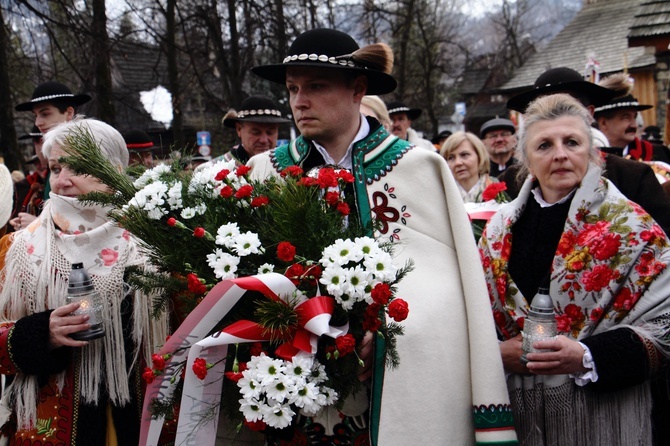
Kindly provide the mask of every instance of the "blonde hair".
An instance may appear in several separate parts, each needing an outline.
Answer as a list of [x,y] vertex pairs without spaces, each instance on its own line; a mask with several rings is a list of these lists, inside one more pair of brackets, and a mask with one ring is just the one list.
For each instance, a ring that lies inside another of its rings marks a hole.
[[374,95],[365,95],[361,100],[361,105],[364,105],[370,108],[374,112],[374,117],[386,128],[390,128],[391,122],[390,116],[387,109],[385,104],[378,96]]
[[448,137],[443,144],[440,150],[440,155],[447,159],[463,142],[468,141],[474,149],[479,159],[478,168],[479,175],[488,174],[490,171],[490,167],[489,156],[485,146],[481,139],[471,132],[457,131]]
[[574,117],[580,119],[580,126],[586,137],[585,141],[589,146],[590,161],[599,165],[603,163],[598,149],[593,144],[593,140],[591,132],[591,123],[594,121],[589,112],[578,100],[567,94],[561,93],[541,97],[532,102],[527,109],[524,115],[524,119],[518,133],[518,142],[515,155],[522,165],[517,176],[519,178],[525,178],[529,172],[528,160],[526,148],[528,141],[528,130],[535,124],[542,121],[554,120],[564,117]]

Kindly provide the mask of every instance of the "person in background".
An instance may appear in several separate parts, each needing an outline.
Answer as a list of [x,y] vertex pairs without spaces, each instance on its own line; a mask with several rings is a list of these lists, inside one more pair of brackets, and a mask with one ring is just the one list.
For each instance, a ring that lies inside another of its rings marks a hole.
[[361,103],[360,110],[365,116],[369,116],[377,119],[388,132],[390,130],[392,125],[390,116],[383,101],[377,95],[367,95],[362,98]]
[[484,123],[480,130],[480,135],[486,147],[490,161],[490,173],[492,177],[497,177],[506,169],[517,161],[514,157],[514,149],[516,144],[515,129],[514,123],[511,120],[502,118],[494,118]]
[[392,122],[391,133],[396,136],[418,147],[428,149],[435,151],[431,142],[421,137],[417,131],[411,127],[413,122],[422,114],[422,109],[410,108],[400,101],[396,101],[388,104],[387,109]]
[[281,112],[271,99],[263,96],[250,96],[243,101],[238,111],[230,110],[222,120],[225,127],[234,128],[241,143],[219,158],[212,160],[214,162],[220,159],[228,160],[235,159],[239,164],[244,164],[253,156],[276,147],[280,125],[292,122],[283,117]]
[[444,130],[440,132],[435,136],[431,140],[437,151],[439,152],[442,146],[448,137],[452,135],[453,132],[452,132],[448,130]]
[[153,151],[155,149],[155,145],[150,135],[144,131],[140,130],[131,130],[123,134],[124,140],[129,153],[129,165],[141,165],[148,169],[153,168],[154,166]]
[[12,218],[9,223],[12,230],[18,230],[30,223],[41,212],[44,199],[44,192],[48,174],[48,167],[42,153],[42,134],[36,126],[33,126],[31,132],[20,137],[19,140],[32,140],[34,152],[33,156],[26,161],[26,165],[31,167],[30,171],[23,178],[16,182],[16,198],[12,214]]
[[464,202],[483,202],[482,195],[485,188],[497,180],[489,175],[489,161],[487,152],[483,142],[475,135],[469,132],[458,131],[447,138],[440,151],[440,155],[445,158],[458,185],[459,190]]
[[[135,240],[108,218],[108,208],[81,203],[77,197],[90,191],[109,192],[106,186],[93,177],[76,175],[58,160],[64,156],[69,139],[86,131],[93,135],[104,155],[121,171],[128,165],[128,152],[121,133],[101,121],[86,119],[69,121],[53,128],[45,135],[43,150],[51,171],[51,196],[39,217],[26,228],[0,238],[0,373],[12,378],[0,401],[0,433],[9,444],[35,445],[52,444],[74,445],[138,445],[142,396],[140,373],[144,364],[150,363],[154,347],[164,341],[167,331],[167,316],[152,317],[152,298],[125,283],[126,267],[148,268],[148,260]],[[69,274],[74,263],[83,263],[102,301],[101,312],[105,336],[91,341],[76,340],[69,335],[91,327],[89,315],[73,314],[80,304],[67,302]]]
[[[349,396],[339,411],[332,407],[325,408],[318,416],[295,426],[295,441],[285,439],[285,444],[355,444],[405,445],[414,443],[471,445],[478,441],[515,443],[501,364],[481,268],[463,203],[446,162],[432,150],[424,150],[388,133],[376,119],[366,118],[360,111],[360,102],[366,94],[388,94],[398,85],[392,75],[392,51],[386,44],[377,43],[360,48],[351,36],[333,29],[314,29],[299,35],[291,45],[284,62],[252,68],[252,72],[264,79],[286,86],[293,115],[301,136],[287,144],[254,157],[248,162],[251,178],[261,180],[298,166],[306,173],[323,165],[335,165],[352,173],[356,189],[350,219],[358,218],[368,231],[381,239],[399,243],[396,260],[400,265],[411,259],[416,267],[398,286],[398,291],[409,303],[411,314],[396,345],[402,364],[398,369],[384,371],[383,360],[375,361],[372,352],[374,335],[364,336],[359,354],[363,364],[358,378],[372,386],[370,392]],[[494,429],[487,421],[501,421]]]
[[[602,157],[592,144],[590,113],[577,100],[566,94],[556,94],[537,98],[526,110],[516,153],[523,169],[530,172],[516,200],[502,207],[490,220],[479,243],[494,316],[501,341],[499,346],[506,372],[518,437],[523,445],[608,445],[652,444],[650,377],[658,370],[668,353],[670,301],[670,245],[664,232],[640,206],[630,201],[608,180],[602,177]],[[559,335],[554,340],[536,341],[532,346],[544,352],[527,354],[527,365],[522,362],[522,330],[532,299],[540,287],[549,288]]]

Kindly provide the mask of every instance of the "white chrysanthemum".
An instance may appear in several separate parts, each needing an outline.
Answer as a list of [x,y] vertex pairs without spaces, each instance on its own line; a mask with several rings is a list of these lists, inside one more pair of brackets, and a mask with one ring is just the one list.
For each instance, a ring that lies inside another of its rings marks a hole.
[[290,376],[307,378],[310,374],[314,361],[313,356],[294,356],[291,362],[286,364],[286,374]]
[[263,405],[257,400],[253,398],[249,399],[246,398],[238,400],[240,405],[240,410],[244,416],[247,421],[252,422],[258,421],[262,419],[263,414],[261,409]]
[[382,250],[374,255],[364,260],[364,265],[370,273],[372,273],[376,279],[390,282],[395,281],[397,269],[394,265],[390,255]]
[[346,270],[347,285],[347,294],[348,294],[357,301],[363,300],[366,293],[366,289],[369,283],[372,279],[372,275],[358,264],[354,267]]
[[263,386],[269,385],[271,383],[281,375],[286,370],[285,361],[264,356],[259,359],[256,369],[255,375],[256,379],[260,381]]
[[138,189],[142,188],[151,182],[159,179],[161,175],[170,172],[171,168],[168,164],[159,164],[152,168],[145,171],[138,179],[133,182],[134,186]]
[[240,389],[240,393],[244,396],[245,399],[257,399],[259,398],[262,387],[258,381],[253,377],[253,372],[246,370],[242,372],[243,377],[238,380],[237,384]]
[[359,262],[363,257],[363,253],[359,246],[357,246],[351,239],[342,240],[344,239],[338,239],[334,243],[323,250],[322,263],[325,265],[332,263],[339,265],[345,265],[350,262]]
[[235,273],[237,270],[237,266],[240,261],[239,257],[234,256],[220,249],[216,249],[214,253],[207,255],[207,262],[214,272],[217,278],[224,280],[235,278]]
[[316,402],[317,398],[318,389],[316,384],[310,382],[306,382],[301,385],[297,385],[294,392],[291,395],[289,399],[289,404],[295,404],[298,408],[311,407]]
[[180,216],[184,219],[187,220],[193,218],[196,214],[196,210],[191,207],[187,207],[181,210]]
[[328,378],[325,370],[325,366],[321,364],[315,360],[311,371],[309,381],[318,384],[325,381]]
[[322,406],[328,406],[334,404],[338,399],[338,394],[334,389],[324,386],[319,387],[319,392],[317,400]]
[[295,414],[288,404],[284,405],[278,403],[262,409],[264,422],[269,426],[281,429],[290,425],[292,418]]
[[273,264],[265,263],[258,268],[258,274],[266,274],[274,272],[275,267]]
[[291,393],[295,391],[295,381],[288,376],[284,374],[280,374],[274,379],[270,385],[264,386],[264,389],[268,397],[273,399],[280,403],[282,403],[288,398]]
[[234,244],[231,248],[240,256],[246,256],[252,254],[258,254],[261,243],[259,239],[258,234],[249,231],[236,237],[235,236]]
[[181,209],[183,205],[182,200],[182,184],[179,182],[177,182],[168,190],[167,195],[168,199],[167,201],[169,206],[173,210]]
[[360,248],[364,256],[370,256],[374,255],[382,250],[378,243],[377,243],[375,239],[365,236],[367,237],[358,237],[354,239],[354,243]]
[[195,210],[196,214],[201,215],[205,214],[206,210],[207,212],[207,208],[206,204],[202,203],[200,203],[195,206]]
[[167,184],[161,181],[157,181],[147,185],[136,193],[133,199],[129,203],[130,206],[135,206],[147,212],[150,219],[159,219],[168,213],[167,210],[161,209],[165,202],[166,195],[168,188]]
[[341,267],[333,264],[332,266],[325,268],[319,281],[323,284],[326,285],[328,293],[334,297],[342,295],[346,282],[346,271]]
[[221,245],[231,248],[235,243],[235,239],[240,235],[240,231],[238,226],[236,222],[232,222],[223,225],[218,228],[215,243]]

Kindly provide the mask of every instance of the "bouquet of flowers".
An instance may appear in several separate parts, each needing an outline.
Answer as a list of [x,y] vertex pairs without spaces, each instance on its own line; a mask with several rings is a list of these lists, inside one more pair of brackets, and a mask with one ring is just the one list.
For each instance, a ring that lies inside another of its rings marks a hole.
[[510,201],[510,196],[506,193],[507,187],[504,182],[493,182],[486,187],[482,193],[482,202],[478,203],[465,203],[466,210],[470,219],[473,231],[477,242],[481,236],[484,228],[488,221],[503,204]]
[[[99,152],[92,136],[84,132],[69,139],[68,157],[62,160],[78,173],[96,176],[116,193],[112,194],[91,193],[82,199],[111,206],[110,216],[139,240],[157,269],[152,273],[134,271],[127,281],[148,291],[160,290],[162,298],[154,304],[158,311],[171,304],[177,330],[156,354],[143,376],[149,387],[145,408],[155,420],[175,423],[180,411],[177,435],[198,435],[192,423],[215,425],[220,404],[232,418],[243,418],[252,429],[289,427],[297,411],[309,416],[330,405],[337,405],[362,385],[356,377],[361,363],[356,350],[366,332],[373,332],[384,339],[386,364],[391,367],[399,365],[394,338],[402,333],[400,322],[408,316],[408,303],[395,296],[396,286],[412,265],[394,266],[390,245],[371,238],[374,228],[365,228],[350,211],[352,204],[345,190],[354,180],[348,171],[328,166],[306,173],[296,166],[283,171],[281,177],[252,182],[249,168],[225,161],[208,164],[194,172],[186,171],[176,162],[147,170],[134,180],[114,169]],[[187,397],[204,401],[193,392],[211,394],[208,407],[184,408],[183,400]],[[190,420],[191,425],[182,425],[182,418]],[[219,391],[201,390],[218,386]]]

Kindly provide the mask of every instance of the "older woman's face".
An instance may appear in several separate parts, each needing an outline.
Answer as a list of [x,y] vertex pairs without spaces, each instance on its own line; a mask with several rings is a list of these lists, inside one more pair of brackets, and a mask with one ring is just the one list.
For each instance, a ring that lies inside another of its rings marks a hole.
[[456,180],[465,190],[469,190],[479,179],[479,158],[475,149],[468,140],[464,140],[461,144],[454,149],[446,158],[453,175]]
[[93,177],[85,175],[76,175],[67,167],[62,165],[57,161],[61,157],[66,156],[66,153],[57,145],[53,145],[48,161],[48,165],[50,170],[50,185],[53,192],[59,195],[74,197],[87,193],[95,191],[107,192],[108,188]]
[[540,121],[531,125],[527,130],[527,143],[525,148],[530,171],[539,183],[544,198],[547,202],[552,203],[559,201],[577,187],[585,175],[588,168],[590,155],[589,142],[590,134],[586,132],[584,124],[580,118],[569,116],[565,116],[552,120]]

